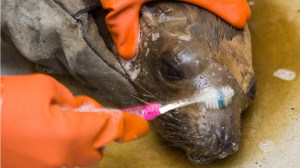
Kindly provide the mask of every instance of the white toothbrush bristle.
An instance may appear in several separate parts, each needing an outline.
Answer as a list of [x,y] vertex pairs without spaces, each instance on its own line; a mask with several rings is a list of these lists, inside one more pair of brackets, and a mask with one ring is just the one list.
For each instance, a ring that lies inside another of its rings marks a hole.
[[233,89],[231,87],[227,86],[219,88],[207,88],[203,90],[204,95],[205,99],[204,98],[205,107],[209,109],[220,109],[224,107],[226,107],[232,103],[232,98],[234,95],[235,94]]
[[216,88],[211,88],[213,87],[203,89],[200,96],[194,97],[188,99],[184,99],[179,101],[177,101],[161,106],[159,110],[161,114],[165,113],[173,109],[179,108],[185,106],[195,103],[203,102],[206,108],[209,109],[220,109],[224,107],[226,107],[232,103],[232,98],[235,94],[233,89],[228,86],[224,86],[226,87]]

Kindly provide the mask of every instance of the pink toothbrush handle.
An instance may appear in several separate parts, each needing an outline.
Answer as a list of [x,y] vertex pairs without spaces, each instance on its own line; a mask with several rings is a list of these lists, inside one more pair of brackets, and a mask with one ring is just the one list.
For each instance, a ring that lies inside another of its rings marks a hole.
[[148,105],[137,106],[121,109],[121,111],[127,112],[129,113],[138,115],[146,119],[147,120],[152,120],[156,118],[156,117],[160,115],[160,113],[159,109],[161,105],[157,102],[153,102],[155,103],[146,104]]

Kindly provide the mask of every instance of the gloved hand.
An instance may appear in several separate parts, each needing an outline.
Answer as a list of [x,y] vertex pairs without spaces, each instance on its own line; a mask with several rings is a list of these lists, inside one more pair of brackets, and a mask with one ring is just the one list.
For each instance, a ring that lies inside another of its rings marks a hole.
[[145,135],[148,130],[148,124],[144,119],[134,115],[114,110],[103,109],[102,106],[92,99],[84,96],[75,97],[61,84],[54,79],[45,75],[38,74],[33,75],[1,77],[1,95],[2,149],[2,164],[3,168],[8,168],[29,167],[33,168],[38,167],[64,167],[85,166],[90,164],[97,163],[103,155],[102,150],[106,144],[112,141],[125,142],[132,140]]
[[[123,58],[127,60],[134,58],[137,53],[138,46],[139,28],[139,12],[142,5],[147,2],[156,0],[100,0],[101,3],[104,9],[108,10],[109,12],[106,17],[106,23],[107,27],[110,32],[119,54]],[[192,4],[201,7],[210,11],[218,16],[233,26],[237,28],[244,28],[247,22],[250,17],[251,13],[247,0],[175,0]]]

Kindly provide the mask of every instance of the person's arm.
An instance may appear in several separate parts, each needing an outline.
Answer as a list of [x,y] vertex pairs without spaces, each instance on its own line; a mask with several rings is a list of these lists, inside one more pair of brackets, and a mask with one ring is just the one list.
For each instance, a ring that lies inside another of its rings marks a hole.
[[64,86],[54,79],[45,75],[38,74],[32,75],[1,77],[1,115],[2,129],[1,127],[2,145],[1,151],[2,155],[2,166],[7,168],[14,167],[64,167],[85,166],[96,163],[101,159],[103,147],[112,141],[125,142],[132,140],[145,135],[148,131],[148,123],[141,117],[115,110],[111,110],[105,109],[93,99],[85,96],[74,97]]

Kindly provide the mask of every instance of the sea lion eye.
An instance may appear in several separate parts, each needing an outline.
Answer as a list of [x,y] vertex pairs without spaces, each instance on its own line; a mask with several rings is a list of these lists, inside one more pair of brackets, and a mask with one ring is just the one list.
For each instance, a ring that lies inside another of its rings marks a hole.
[[182,72],[181,72],[175,68],[170,64],[166,61],[165,60],[161,60],[160,70],[163,77],[166,79],[171,81],[175,81],[182,80],[183,78]]

